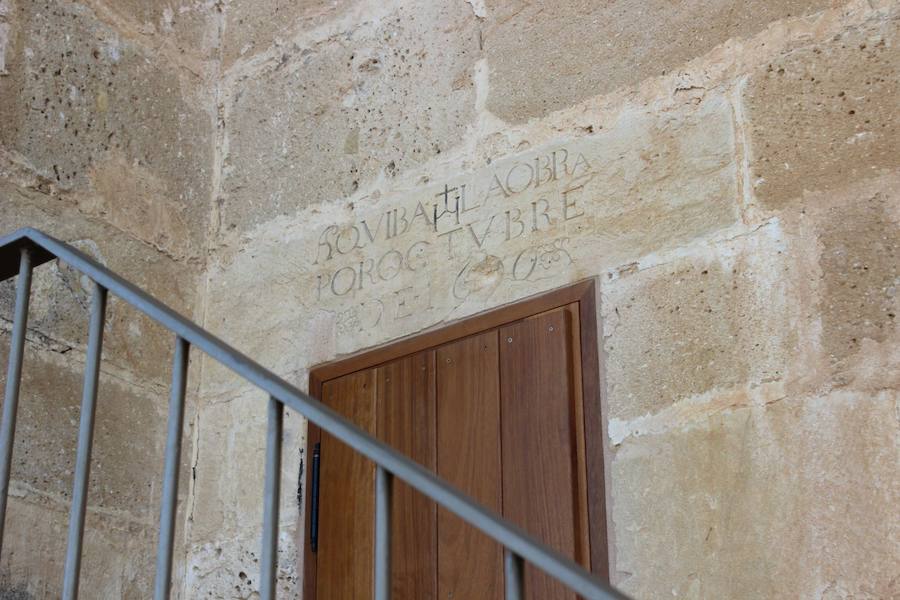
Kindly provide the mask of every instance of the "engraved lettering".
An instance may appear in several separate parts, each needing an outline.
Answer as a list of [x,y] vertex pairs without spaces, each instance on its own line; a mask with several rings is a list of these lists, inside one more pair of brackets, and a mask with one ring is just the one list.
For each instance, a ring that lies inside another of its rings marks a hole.
[[[514,262],[512,272],[513,279],[519,281],[527,279],[532,274],[537,263],[537,251],[533,248],[526,248],[519,253]],[[524,262],[520,262],[525,258]]]
[[405,258],[406,267],[411,271],[415,272],[420,268],[426,266],[427,262],[424,257],[426,247],[430,245],[430,243],[426,241],[422,240],[416,242],[409,247],[406,253]]
[[370,281],[373,285],[376,283],[373,272],[375,261],[372,259],[368,259],[359,262],[358,290],[363,288],[364,275],[368,275]]
[[420,217],[424,218],[426,224],[430,226],[432,223],[425,208],[421,202],[417,202],[417,206],[413,216],[410,221],[410,227],[415,224],[416,220]]
[[448,241],[448,257],[452,259],[454,255],[453,254],[453,234],[457,233],[463,229],[461,226],[452,230],[439,234],[438,237],[442,237],[446,236]]
[[491,198],[499,190],[504,198],[509,197],[510,193],[503,185],[498,175],[494,172],[492,183],[485,197],[487,199]]
[[579,167],[583,167],[585,172],[590,172],[591,167],[583,153],[579,153],[579,155],[572,169],[572,176],[578,174]]
[[567,162],[568,156],[568,151],[564,148],[552,152],[553,158],[553,167],[554,177],[557,178],[560,176],[560,168],[563,176],[568,174]]
[[[355,287],[357,272],[354,266],[346,266],[336,271],[332,277],[330,287],[333,294],[337,296],[342,296],[346,294]],[[345,275],[343,282],[338,281],[342,278],[342,273],[350,276],[349,279]]]
[[477,203],[475,206],[469,207],[467,206],[466,195],[466,184],[460,184],[459,205],[459,209],[461,214],[468,212],[468,211],[476,209],[480,207]]
[[[525,230],[525,224],[521,219],[521,210],[517,208],[512,208],[512,209],[505,211],[506,217],[506,241],[517,238],[523,234]],[[512,227],[513,222],[514,223],[519,226],[519,230],[515,235],[511,235]],[[513,212],[515,212],[515,216],[513,216]]]
[[584,186],[581,185],[576,187],[570,188],[562,191],[561,195],[562,201],[562,216],[564,221],[572,220],[584,215],[584,211],[580,209],[576,206],[577,202],[577,198],[573,197],[569,200],[569,195],[582,190]]
[[411,309],[408,305],[408,301],[415,299],[415,298],[409,296],[408,292],[413,289],[412,285],[393,292],[397,301],[397,307],[396,318],[399,319],[406,318],[412,315],[413,313]]
[[389,221],[389,213],[382,213],[379,217],[378,222],[376,228],[374,232],[372,232],[366,220],[364,219],[360,221],[364,231],[370,243],[374,243],[377,236],[382,227],[382,223],[387,215]]
[[[532,212],[532,227],[531,231],[534,232],[541,230],[537,219],[542,216],[545,220],[548,227],[552,224],[552,218],[547,213],[550,206],[549,202],[544,198],[540,198],[539,200],[531,202]],[[542,203],[544,208],[539,212],[537,206]]]
[[[377,273],[380,279],[384,281],[390,280],[397,276],[400,272],[403,261],[403,256],[398,250],[389,250],[378,260],[377,267]],[[396,260],[387,260],[390,257]],[[387,269],[387,275],[384,273]]]
[[539,156],[534,159],[535,166],[534,167],[534,187],[536,188],[543,184],[556,179],[556,175],[551,154],[544,156]]
[[[521,192],[528,188],[534,178],[534,171],[529,163],[519,163],[510,169],[506,177],[506,189],[512,194]],[[517,172],[519,174],[514,177]],[[515,184],[518,180],[518,185]]]
[[480,238],[476,233],[473,227],[474,224],[467,224],[467,228],[478,248],[482,247],[485,239],[490,231],[492,223],[497,215],[492,215],[489,220]]
[[[351,224],[350,226],[343,228],[339,231],[335,240],[335,250],[340,254],[346,254],[359,247],[360,233],[358,228]],[[345,244],[343,249],[341,243],[342,239],[349,240],[349,247]]]
[[322,250],[324,246],[327,253],[324,259],[325,262],[332,259],[334,250],[331,242],[327,239],[330,233],[337,231],[338,229],[336,225],[330,225],[324,229],[320,235],[317,250],[316,258],[313,264],[319,264]]

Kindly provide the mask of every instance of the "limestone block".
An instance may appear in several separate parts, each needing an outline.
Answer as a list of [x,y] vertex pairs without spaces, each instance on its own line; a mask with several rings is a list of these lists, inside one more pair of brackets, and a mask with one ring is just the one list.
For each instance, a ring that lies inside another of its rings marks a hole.
[[896,19],[888,19],[848,31],[827,41],[791,49],[754,72],[746,86],[745,101],[751,139],[751,165],[754,194],[765,208],[777,209],[802,196],[805,191],[826,191],[841,187],[849,182],[877,176],[900,166],[900,123],[898,119],[898,99],[900,95],[900,53],[897,48],[900,26]]
[[215,19],[218,9],[214,4],[206,2],[194,2],[187,0],[81,0],[85,4],[90,6],[98,13],[103,15],[111,13],[117,16],[116,25],[130,33],[146,36],[150,36],[172,43],[178,51],[192,54],[204,59],[213,58],[214,52],[218,46],[218,24]]
[[11,40],[6,53],[6,75],[0,88],[0,145],[13,152],[48,184],[74,193],[68,198],[85,213],[93,214],[180,258],[199,255],[199,243],[205,233],[210,187],[212,121],[196,76],[186,74],[97,19],[91,9],[72,3],[15,1],[10,12]]
[[[50,509],[12,497],[8,507],[3,558],[0,566],[0,598],[61,598],[67,532],[68,514],[65,510]],[[155,567],[155,534],[138,526],[114,523],[90,511],[86,518],[81,577],[79,588],[81,597],[137,600],[145,598],[151,593]]]
[[474,19],[463,3],[430,3],[399,8],[387,18],[365,23],[352,30],[307,46],[289,45],[278,60],[237,76],[231,89],[226,115],[227,153],[223,170],[223,197],[219,199],[221,232],[232,235],[244,233],[278,215],[296,216],[297,211],[323,201],[341,199],[379,176],[390,177],[421,164],[460,142],[474,114],[474,88],[470,79],[478,48]]
[[[197,289],[198,267],[179,262],[107,224],[99,223],[53,196],[20,189],[0,180],[0,231],[10,232],[20,227],[33,226],[71,244],[181,313],[190,317]],[[62,350],[81,349],[86,345],[91,291],[91,283],[67,265],[53,262],[41,266],[34,271],[29,327],[46,337],[45,342]],[[108,302],[104,346],[104,360],[128,373],[139,383],[168,382],[174,341],[173,335],[141,313],[132,309],[113,296]],[[12,320],[15,282],[11,280],[0,284],[0,316],[6,320]]]
[[[162,483],[163,450],[166,434],[167,397],[163,394],[154,394],[135,388],[108,374],[102,374],[99,387],[89,488],[89,508],[133,522],[144,524],[156,523]],[[24,362],[12,472],[14,494],[33,501],[38,496],[63,511],[70,502],[80,413],[84,364],[70,353],[62,354],[40,348],[29,342]],[[187,461],[190,456],[190,436],[187,427],[183,445],[182,483],[186,483],[188,475]],[[10,339],[4,332],[0,337],[0,362],[6,364]],[[0,381],[4,386],[6,374],[4,369]],[[181,485],[181,496],[185,497],[186,487]]]
[[681,400],[719,389],[755,385],[785,377],[785,358],[794,344],[791,325],[794,302],[787,296],[790,277],[784,234],[775,223],[754,232],[712,247],[701,245],[689,255],[602,283],[603,345],[606,355],[609,419],[624,420],[655,413]]
[[614,456],[611,470],[613,541],[616,552],[613,583],[635,598],[894,598],[900,591],[896,570],[900,533],[895,507],[900,503],[900,484],[896,476],[898,394],[886,391],[871,395],[838,391],[819,397],[787,399],[765,407],[744,408],[715,415],[689,426],[626,441]]
[[794,255],[805,258],[797,280],[800,289],[804,290],[807,337],[814,343],[804,345],[801,354],[809,354],[798,372],[817,376],[819,382],[826,381],[862,388],[872,386],[883,389],[898,385],[897,373],[900,366],[900,326],[897,316],[900,312],[900,255],[900,173],[853,183],[830,191],[806,193],[802,203],[797,203],[782,212],[784,225],[791,235]]
[[[409,179],[345,203],[328,203],[309,208],[298,218],[279,218],[258,229],[240,251],[220,255],[209,271],[208,327],[227,340],[239,340],[238,347],[280,374],[302,381],[306,368],[334,357],[584,278],[599,275],[653,253],[671,251],[696,239],[711,236],[739,223],[731,109],[726,99],[710,95],[702,102],[660,115],[641,108],[623,112],[617,120],[591,136],[568,138],[504,158],[475,171]],[[233,380],[225,373],[210,370],[208,394],[223,395]]]
[[[191,517],[186,572],[186,587],[195,595],[227,596],[234,589],[246,595],[259,588],[259,542],[261,533],[267,397],[258,390],[206,399],[198,417],[198,453],[194,479],[193,505],[197,507]],[[290,598],[299,593],[298,542],[303,536],[303,516],[300,498],[304,497],[305,472],[306,420],[296,412],[285,409],[282,455],[278,585],[280,594]]]
[[255,54],[264,51],[274,44],[286,44],[299,32],[312,29],[327,20],[339,17],[347,8],[356,4],[356,0],[309,0],[302,2],[295,2],[288,0],[233,0],[224,6],[225,25],[222,35],[221,50],[223,67],[227,69],[237,60],[251,57]]
[[[267,395],[255,390],[232,397],[221,397],[205,400],[198,414],[199,430],[197,469],[194,473],[194,504],[203,509],[192,516],[191,545],[221,542],[232,537],[256,540],[261,529],[265,447]],[[297,495],[305,448],[306,420],[293,410],[286,410],[284,420],[281,521],[295,527],[301,512]]]
[[752,36],[772,22],[787,17],[807,14],[841,3],[836,0],[781,0],[774,2],[764,0],[712,2],[694,0],[675,3],[656,0],[649,2],[634,0],[606,3],[581,0],[570,2],[503,0],[487,0],[484,38],[484,50],[490,66],[490,93],[486,108],[509,122],[519,122],[567,107],[584,99],[638,83],[648,78],[665,74],[731,38]]

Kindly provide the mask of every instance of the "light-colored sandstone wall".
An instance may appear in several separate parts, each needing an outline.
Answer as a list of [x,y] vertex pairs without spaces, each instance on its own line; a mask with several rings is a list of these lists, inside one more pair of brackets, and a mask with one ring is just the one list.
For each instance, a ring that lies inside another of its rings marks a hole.
[[[4,233],[29,224],[68,241],[188,315],[199,314],[212,177],[216,20],[205,7],[161,1],[0,0],[0,230]],[[51,598],[60,596],[88,320],[90,285],[66,266],[51,264],[35,271],[11,494],[0,573],[0,598]],[[114,299],[109,303],[87,517],[81,595],[93,598],[147,598],[152,584],[172,337]],[[0,360],[6,365],[14,290],[11,281],[0,286]],[[187,499],[193,429],[186,431],[182,494]]]
[[[898,228],[900,216],[900,4],[884,1],[681,2],[353,1],[229,3],[224,13],[206,324],[303,387],[310,366],[591,276],[599,286],[613,583],[638,598],[893,598],[900,594],[898,503]],[[189,532],[187,588],[199,596],[248,597],[255,586],[263,432],[262,397],[211,366],[203,369],[194,503],[200,507],[223,501],[222,508],[195,513]],[[295,546],[301,510],[293,496],[283,500],[283,589],[297,589]],[[295,419],[286,449],[285,489],[296,490],[305,426]]]
[[[809,0],[690,2],[459,0],[412,2],[406,0],[0,1],[0,226],[35,225],[70,240],[305,389],[310,366],[585,278],[594,278],[599,291],[612,582],[637,598],[892,598],[900,596],[900,480],[898,288],[900,197],[900,4],[895,0]],[[171,339],[114,303],[110,309],[103,404],[114,409],[99,421],[84,582],[100,597],[145,597],[150,579]],[[258,587],[265,397],[199,356],[193,361],[190,424],[186,437],[178,585],[182,597],[250,598]],[[36,276],[35,289],[48,293],[33,312],[20,428],[32,441],[17,449],[12,517],[20,545],[0,563],[3,589],[42,597],[57,594],[72,460],[59,449],[75,445],[88,290],[66,267],[50,266]],[[286,421],[280,586],[294,598],[300,584],[298,479],[302,471],[305,422],[293,413]],[[5,353],[13,288],[1,286]]]

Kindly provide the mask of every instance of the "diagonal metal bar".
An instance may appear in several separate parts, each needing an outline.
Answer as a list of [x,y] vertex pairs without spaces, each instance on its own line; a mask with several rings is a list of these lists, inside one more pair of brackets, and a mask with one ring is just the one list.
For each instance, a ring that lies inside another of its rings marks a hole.
[[17,284],[12,337],[8,360],[8,366],[2,418],[0,425],[0,553],[2,553],[3,536],[11,470],[12,453],[15,434],[19,393],[20,388],[32,273],[32,258],[30,249],[22,248],[20,252],[19,278]]
[[281,451],[283,431],[283,405],[274,397],[270,397],[268,404],[268,418],[265,469],[264,498],[264,512],[262,546],[261,599],[266,600],[274,600],[276,593],[277,556],[281,465]]
[[572,560],[543,544],[493,511],[486,509],[433,473],[367,433],[321,402],[308,395],[202,328],[74,248],[37,230],[26,228],[0,239],[0,279],[5,275],[2,267],[4,252],[17,245],[32,244],[45,255],[55,256],[103,286],[127,303],[183,338],[221,364],[307,418],[354,450],[388,471],[465,521],[587,599],[623,599],[628,598],[605,584]]
[[66,600],[75,600],[78,595],[84,526],[88,487],[98,385],[102,348],[102,342],[107,294],[107,290],[95,281],[92,295],[88,343],[76,458],[75,473],[70,515],[62,598]]
[[390,574],[391,570],[391,512],[393,475],[378,465],[376,469],[375,540],[375,571],[374,575],[375,595],[375,600],[390,600],[391,592]]
[[168,600],[170,592],[175,524],[177,509],[177,493],[181,451],[181,443],[185,409],[185,398],[189,352],[189,345],[182,337],[177,337],[174,354],[169,406],[167,439],[165,449],[163,486],[161,504],[160,525],[154,593],[154,600]]

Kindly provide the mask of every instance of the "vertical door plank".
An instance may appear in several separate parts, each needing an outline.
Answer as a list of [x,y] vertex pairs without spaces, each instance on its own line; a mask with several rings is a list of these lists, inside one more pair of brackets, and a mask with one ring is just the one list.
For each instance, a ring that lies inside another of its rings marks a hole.
[[[500,426],[497,330],[466,338],[438,348],[436,352],[437,394],[437,462],[438,474],[482,504],[499,512],[501,507]],[[442,600],[496,600],[502,598],[502,550],[500,546],[447,511],[438,508],[438,597]]]
[[[587,527],[581,523],[586,490],[577,488],[584,485],[584,477],[577,472],[583,469],[583,455],[578,450],[580,411],[576,410],[577,399],[572,342],[573,328],[566,308],[560,308],[500,328],[500,357],[504,516],[558,551],[587,565],[586,546],[582,539],[587,533]],[[575,598],[574,594],[530,565],[526,565],[525,581],[526,597],[532,600]]]
[[[319,537],[316,575],[317,589],[316,600],[339,600],[371,598],[373,589],[374,497],[374,465],[323,430],[321,434],[321,453],[319,509]],[[375,433],[376,387],[375,369],[350,374],[323,384],[323,402],[371,433]]]
[[[434,384],[434,351],[426,351],[399,359],[377,368],[377,437],[430,470],[434,470],[436,462],[436,424]],[[400,480],[395,478],[393,489],[392,524],[392,598],[434,600],[437,593],[437,509],[435,504]]]

